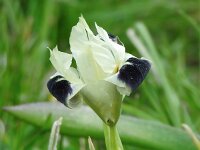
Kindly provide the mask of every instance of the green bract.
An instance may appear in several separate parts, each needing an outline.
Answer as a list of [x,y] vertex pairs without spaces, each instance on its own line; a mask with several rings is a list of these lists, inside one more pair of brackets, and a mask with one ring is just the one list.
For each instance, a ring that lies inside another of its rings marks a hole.
[[[70,47],[72,54],[69,54],[58,51],[57,47],[51,51],[50,61],[57,71],[51,78],[48,84],[49,91],[61,102],[67,106],[72,108],[78,104],[83,100],[93,109],[106,124],[113,125],[117,122],[120,114],[122,100],[125,95],[129,95],[142,81],[146,75],[150,67],[148,61],[143,59],[139,60],[134,56],[125,52],[125,47],[117,42],[117,38],[109,34],[102,28],[95,24],[98,34],[96,35],[92,32],[83,17],[80,17],[77,25],[72,28],[70,39]],[[73,59],[75,59],[77,65],[77,69],[70,67]]]

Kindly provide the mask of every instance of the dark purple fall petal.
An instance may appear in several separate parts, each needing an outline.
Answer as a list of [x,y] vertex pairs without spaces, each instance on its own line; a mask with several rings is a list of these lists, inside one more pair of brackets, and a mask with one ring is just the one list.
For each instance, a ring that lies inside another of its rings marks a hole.
[[66,105],[66,100],[68,95],[72,93],[72,89],[69,82],[70,81],[64,80],[65,79],[61,76],[59,75],[54,77],[48,81],[47,86],[49,91],[57,100],[65,105]]
[[136,58],[130,58],[125,62],[129,62],[129,64],[126,64],[121,67],[119,71],[118,79],[126,83],[132,90],[133,91],[140,85],[145,78],[151,67],[151,65],[147,60]]

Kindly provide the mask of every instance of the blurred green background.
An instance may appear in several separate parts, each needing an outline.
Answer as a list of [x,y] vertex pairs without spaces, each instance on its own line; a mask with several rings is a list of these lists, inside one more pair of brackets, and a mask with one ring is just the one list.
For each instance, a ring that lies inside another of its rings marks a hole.
[[[127,35],[127,29],[130,28],[135,30],[141,40],[149,51],[149,54],[155,65],[145,81],[138,90],[124,100],[122,113],[132,115],[139,118],[159,121],[174,126],[180,127],[181,123],[186,122],[196,132],[200,132],[200,94],[199,90],[200,80],[200,68],[199,64],[200,54],[200,0],[126,0],[122,1],[118,0],[81,0],[0,0],[0,105],[1,107],[32,102],[49,101],[51,98],[45,84],[54,70],[49,61],[49,52],[46,47],[54,48],[57,44],[60,51],[69,51],[69,37],[72,27],[78,22],[78,18],[82,13],[94,32],[94,21],[114,35],[118,35],[125,46],[127,51],[138,57],[142,56],[139,49],[133,44]],[[29,149],[47,149],[47,146],[50,132],[41,129],[18,119],[0,110],[0,125],[1,130],[0,149],[12,150]],[[79,149],[82,139],[76,137],[64,136],[68,139],[68,143],[60,143],[60,148]],[[98,141],[97,144],[102,145],[103,141]]]

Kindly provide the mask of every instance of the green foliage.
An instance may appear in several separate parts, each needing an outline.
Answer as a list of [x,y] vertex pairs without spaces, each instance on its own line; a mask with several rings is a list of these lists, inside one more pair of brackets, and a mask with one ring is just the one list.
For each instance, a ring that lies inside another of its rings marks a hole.
[[[100,138],[100,139],[104,138],[103,133],[102,122],[98,116],[88,107],[84,106],[72,110],[65,107],[59,103],[33,103],[31,104],[27,104],[11,107],[6,107],[5,110],[15,116],[23,120],[42,127],[45,123],[45,129],[50,129],[53,122],[55,120],[62,116],[63,116],[63,120],[61,128],[61,132],[68,135],[75,136],[83,136],[87,137],[90,136],[94,138]],[[195,150],[196,148],[194,144],[192,143],[192,139],[184,132],[179,129],[173,127],[167,126],[158,122],[154,122],[137,119],[129,116],[121,115],[118,125],[119,133],[124,144],[136,145],[141,147],[145,147],[149,149],[170,150],[184,149],[185,150]],[[49,122],[47,125],[45,122],[49,117]],[[116,132],[111,130],[115,130],[113,127],[109,132]]]
[[[200,81],[199,62],[200,57],[199,48],[199,39],[200,29],[198,25],[200,23],[199,16],[199,0],[179,0],[175,1],[153,0],[149,1],[145,0],[131,0],[121,1],[117,0],[89,1],[85,0],[81,1],[75,0],[32,0],[28,1],[22,0],[0,0],[0,106],[14,105],[31,102],[42,101],[47,101],[52,99],[49,94],[46,87],[46,83],[49,77],[54,71],[49,61],[49,52],[47,46],[52,48],[58,45],[59,49],[65,51],[69,52],[69,38],[71,27],[77,23],[79,17],[82,13],[92,27],[95,21],[101,26],[113,34],[118,35],[125,46],[127,51],[138,57],[144,56],[138,47],[136,41],[132,42],[126,33],[128,28],[135,31],[137,37],[145,48],[149,56],[155,64],[152,69],[152,71],[142,85],[131,96],[125,98],[122,113],[131,115],[146,120],[145,123],[151,123],[152,120],[173,126],[180,127],[182,123],[187,123],[196,133],[200,132],[200,124],[199,111],[200,113],[199,88]],[[22,121],[6,113],[1,110],[0,116],[1,124],[0,149],[47,149],[50,131],[47,130],[48,118],[45,122],[40,122],[37,127]],[[102,133],[100,129],[95,129],[92,133],[87,130],[76,131],[71,129],[71,133],[61,137],[61,141],[58,145],[58,149],[68,148],[73,150],[80,149],[80,147],[88,147],[87,143],[87,138],[81,138],[80,132],[86,135],[98,135],[100,138]],[[146,146],[141,143],[137,147],[132,145],[131,137],[127,137],[124,141],[129,141],[130,145],[124,145],[124,149],[146,149],[139,146]],[[140,140],[151,134],[139,134],[137,128],[143,127],[145,129],[149,127],[142,123],[138,126],[132,123],[132,130],[142,136]],[[93,140],[96,150],[100,149],[104,143],[100,140]],[[163,142],[157,137],[151,137],[158,142]],[[153,141],[148,141],[150,145],[154,145]],[[172,131],[172,135],[179,136],[174,134]],[[119,135],[123,136],[123,132]],[[70,135],[78,135],[75,137]]]

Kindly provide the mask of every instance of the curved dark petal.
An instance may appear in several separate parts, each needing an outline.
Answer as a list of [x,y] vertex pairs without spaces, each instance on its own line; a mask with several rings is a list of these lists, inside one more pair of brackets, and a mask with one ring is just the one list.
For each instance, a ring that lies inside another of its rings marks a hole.
[[68,95],[72,93],[72,89],[70,84],[69,81],[65,80],[64,79],[62,76],[58,75],[59,76],[56,76],[49,80],[47,84],[48,89],[51,94],[59,101],[65,105],[66,105],[66,100],[68,96]]
[[133,65],[137,67],[142,74],[144,78],[146,76],[151,67],[151,64],[149,63],[150,62],[144,59],[142,59],[131,57],[133,58],[129,58],[126,62],[129,62]]
[[145,78],[151,67],[151,65],[147,60],[136,58],[130,58],[126,61],[130,63],[131,64],[126,64],[121,67],[119,71],[118,79],[124,82],[134,91],[142,82]]

